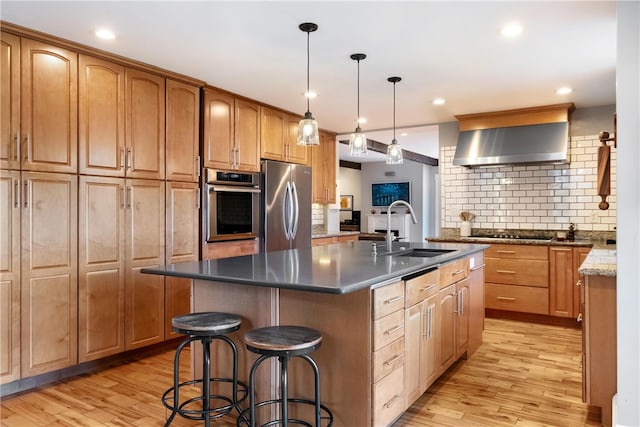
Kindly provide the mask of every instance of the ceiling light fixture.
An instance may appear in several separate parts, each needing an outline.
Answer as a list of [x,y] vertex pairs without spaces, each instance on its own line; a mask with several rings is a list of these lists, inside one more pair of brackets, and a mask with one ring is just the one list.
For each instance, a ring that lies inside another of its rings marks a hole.
[[[307,96],[307,110],[303,118],[299,123],[297,142],[298,145],[319,145],[319,139],[318,126],[317,122],[313,117],[310,111],[309,104],[309,96]],[[316,31],[319,27],[314,23],[303,23],[298,26],[300,30],[307,33],[307,89],[306,93],[310,94],[309,85],[309,70],[310,66],[309,53],[309,38],[310,32]]]
[[354,132],[350,136],[349,145],[350,155],[356,157],[364,157],[367,153],[367,142],[365,133],[361,131],[360,124],[359,97],[359,65],[360,61],[365,59],[366,55],[361,53],[351,54],[350,59],[357,61],[357,126]]
[[116,38],[115,34],[110,30],[105,28],[100,28],[95,31],[95,35],[99,38],[106,40],[112,40]]
[[433,105],[442,105],[446,103],[446,100],[442,98],[436,98],[432,101]]
[[393,84],[393,139],[391,143],[387,148],[386,164],[403,164],[403,158],[402,149],[395,136],[396,125],[395,121],[396,115],[395,87],[397,82],[401,81],[401,77],[389,77],[387,80]]
[[502,28],[501,33],[504,37],[511,38],[513,38],[521,34],[523,30],[523,28],[519,23],[515,22],[506,25]]
[[564,95],[568,94],[572,92],[572,88],[568,87],[562,87],[558,89],[557,88],[556,94],[560,95]]

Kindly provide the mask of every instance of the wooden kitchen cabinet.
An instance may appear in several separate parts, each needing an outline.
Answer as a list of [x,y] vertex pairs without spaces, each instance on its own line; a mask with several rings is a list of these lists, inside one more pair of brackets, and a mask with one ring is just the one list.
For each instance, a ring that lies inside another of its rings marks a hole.
[[199,135],[200,105],[200,91],[198,87],[166,78],[166,179],[171,181],[198,182],[200,174]]
[[0,68],[0,91],[0,124],[1,128],[0,141],[0,168],[5,169],[20,169],[20,151],[21,146],[20,129],[20,37],[1,31],[0,36],[1,55]]
[[468,309],[469,317],[469,335],[467,355],[472,356],[482,343],[482,336],[484,328],[485,308],[484,300],[485,296],[484,284],[485,280],[484,273],[484,253],[480,252],[474,254],[469,257],[469,265],[470,269],[469,276],[469,305]]
[[573,270],[574,274],[573,299],[573,309],[577,321],[581,321],[582,305],[583,301],[582,296],[582,290],[581,288],[584,282],[583,277],[579,272],[579,269],[591,250],[591,247],[576,247],[573,251],[573,262],[574,266]]
[[582,328],[583,336],[582,372],[583,394],[583,401],[591,405],[602,407],[601,421],[604,426],[612,426],[612,399],[617,389],[617,380],[616,301],[616,276],[586,275],[583,282],[584,304]]
[[436,332],[439,328],[436,322],[437,316],[437,296],[439,288],[439,269],[405,281],[406,297],[405,322],[405,395],[406,399],[405,408],[407,408],[421,396],[436,379]]
[[573,299],[575,283],[574,276],[573,247],[550,246],[549,249],[549,269],[550,273],[549,282],[549,314],[553,316],[564,317],[575,317]]
[[78,208],[78,183],[76,175],[30,172],[22,172],[22,213],[21,238],[22,242],[21,293],[21,365],[22,377],[28,377],[77,364],[77,334],[78,256],[77,252],[78,230],[77,214]]
[[0,170],[0,218],[3,218],[0,222],[0,385],[20,379],[20,291],[21,287],[20,260],[20,228],[21,208],[20,191],[21,187],[20,172]]
[[[190,183],[168,182],[166,190],[166,264],[181,262],[197,261],[199,257],[198,221],[199,211],[199,189],[197,183]],[[165,277],[165,338],[170,339],[180,335],[173,332],[171,322],[173,317],[190,313],[191,280],[182,278]]]
[[165,179],[165,78],[153,74],[128,68],[125,72],[126,78],[125,116],[126,170],[126,176],[130,178],[155,179]]
[[77,53],[25,38],[21,38],[20,129],[21,146],[19,150],[21,159],[21,169],[35,171],[73,173],[77,172],[78,122],[78,60]]
[[125,67],[111,62],[85,55],[79,55],[79,172],[83,174],[125,177]]
[[310,147],[312,170],[312,203],[329,204],[336,203],[336,143],[334,135],[324,132],[320,132],[320,145],[316,147]]
[[94,360],[124,351],[125,313],[125,199],[128,192],[123,178],[84,176],[79,178],[79,263],[78,326],[78,356],[80,362]]
[[142,267],[156,267],[164,264],[165,230],[165,185],[164,181],[142,180],[127,180],[125,206],[126,242],[125,291],[125,350],[132,349],[163,341],[165,328],[164,291],[164,277],[140,273]]
[[204,109],[203,113],[204,129],[204,167],[228,170],[237,170],[251,172],[256,172],[260,170],[261,107],[257,104],[236,98],[229,93],[204,88]]
[[290,114],[281,111],[266,107],[262,107],[261,112],[261,134],[260,143],[261,149],[260,158],[303,164],[308,164],[308,147],[297,145],[297,131],[300,118]]

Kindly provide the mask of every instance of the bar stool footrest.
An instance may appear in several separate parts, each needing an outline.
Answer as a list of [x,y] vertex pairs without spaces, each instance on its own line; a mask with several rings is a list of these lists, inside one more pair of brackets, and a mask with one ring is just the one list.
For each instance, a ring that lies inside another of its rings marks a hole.
[[[203,410],[184,408],[186,406],[196,402],[202,402],[204,398],[201,394],[185,401],[179,403],[178,408],[173,407],[175,387],[170,387],[163,395],[161,400],[165,408],[172,411],[172,417],[176,414],[180,415],[184,418],[192,420],[205,420],[205,411]],[[208,412],[211,420],[219,418],[228,414],[235,408],[239,413],[243,412],[239,405],[248,397],[248,386],[244,383],[238,380],[237,385],[237,394],[243,396],[234,403],[232,398],[224,395],[209,394],[209,400],[215,400],[227,402],[226,405],[210,408]],[[187,381],[177,384],[179,388],[204,383],[203,379],[197,379],[193,380]],[[210,382],[218,382],[233,383],[233,378],[210,378]]]
[[[321,423],[327,421],[326,427],[331,427],[333,423],[333,413],[322,403],[320,404],[321,414]],[[251,426],[251,421],[248,416],[251,408],[247,408],[241,412],[237,420],[237,427],[245,425],[247,426]],[[294,403],[311,405],[315,408],[316,402],[313,400],[298,398],[288,398],[287,400],[289,404]],[[255,404],[256,410],[261,407],[279,404],[282,404],[282,399],[272,399],[256,403]],[[315,422],[309,422],[293,418],[288,418],[288,423],[310,427],[315,427]],[[260,427],[267,427],[277,425],[282,425],[282,419],[275,419],[260,425]]]

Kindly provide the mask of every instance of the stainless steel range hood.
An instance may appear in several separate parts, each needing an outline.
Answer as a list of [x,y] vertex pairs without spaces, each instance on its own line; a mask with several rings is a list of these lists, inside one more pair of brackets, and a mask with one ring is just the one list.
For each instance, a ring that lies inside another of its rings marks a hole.
[[516,164],[568,163],[569,131],[569,122],[550,123],[463,131],[460,132],[454,157],[453,164],[469,167],[474,167]]

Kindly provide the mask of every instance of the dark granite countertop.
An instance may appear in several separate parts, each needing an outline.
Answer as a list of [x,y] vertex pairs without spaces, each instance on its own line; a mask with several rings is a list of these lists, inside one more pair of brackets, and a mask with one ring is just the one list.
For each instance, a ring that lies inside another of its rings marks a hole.
[[507,238],[483,237],[430,237],[425,240],[432,242],[445,242],[468,243],[502,244],[540,245],[547,246],[551,245],[556,246],[587,247],[593,246],[596,242],[591,240],[559,241],[555,239],[539,239],[519,238],[515,239]]
[[269,252],[230,258],[173,264],[162,267],[141,269],[143,273],[241,284],[337,294],[344,294],[401,278],[416,273],[488,248],[487,244],[427,243],[394,243],[392,252],[398,254],[411,248],[442,249],[452,250],[452,252],[429,258],[385,255],[384,246],[378,244],[378,255],[372,255],[372,242],[357,241],[344,244],[335,244],[308,248]]

